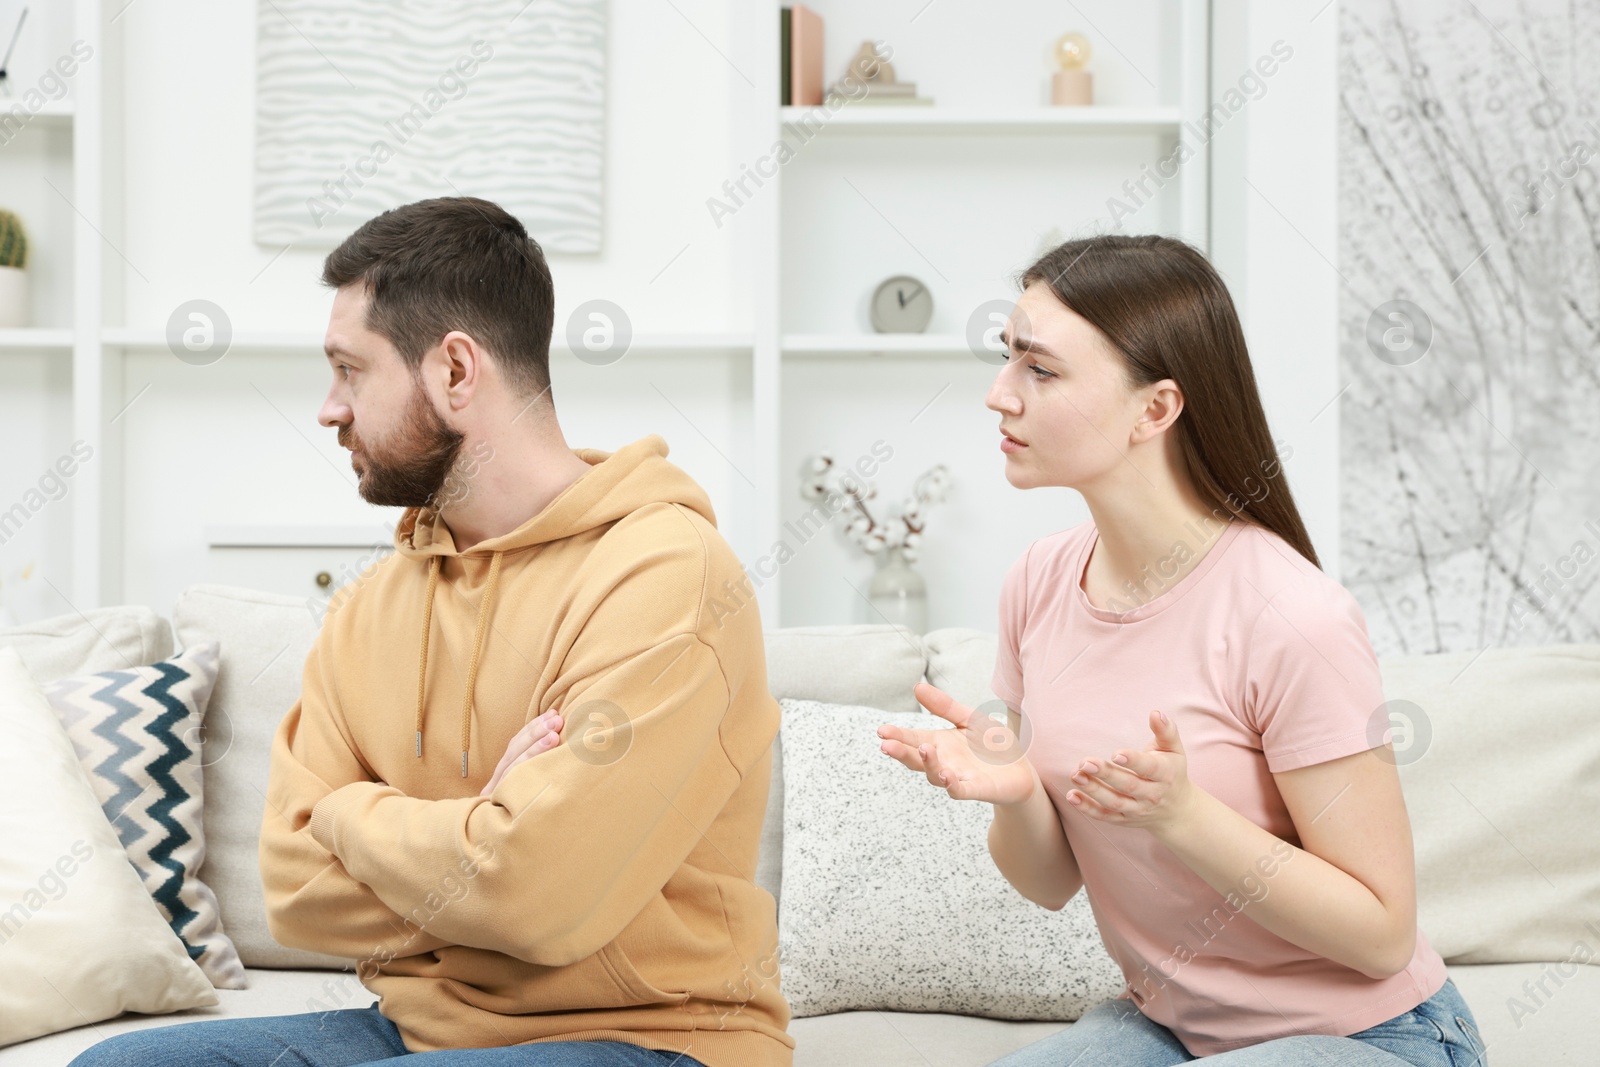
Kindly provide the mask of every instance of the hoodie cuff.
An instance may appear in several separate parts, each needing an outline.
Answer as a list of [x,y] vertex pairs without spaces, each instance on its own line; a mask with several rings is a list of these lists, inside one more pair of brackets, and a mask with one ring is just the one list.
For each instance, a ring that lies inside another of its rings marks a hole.
[[389,789],[375,782],[360,781],[351,783],[336,789],[326,795],[314,805],[308,827],[311,837],[320,845],[337,856],[339,852],[337,845],[341,830],[348,829],[349,817],[341,817],[348,809],[361,803],[368,791],[375,788]]

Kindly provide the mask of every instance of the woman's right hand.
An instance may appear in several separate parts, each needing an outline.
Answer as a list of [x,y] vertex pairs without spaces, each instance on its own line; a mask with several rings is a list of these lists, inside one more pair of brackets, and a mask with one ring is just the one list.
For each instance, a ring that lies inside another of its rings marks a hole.
[[913,692],[922,707],[953,724],[951,729],[911,730],[885,724],[878,728],[882,751],[910,769],[925,774],[930,783],[944,788],[952,799],[985,801],[1004,806],[1019,805],[1030,798],[1038,780],[1017,738],[1008,725],[955,701],[949,694],[926,682],[919,682]]

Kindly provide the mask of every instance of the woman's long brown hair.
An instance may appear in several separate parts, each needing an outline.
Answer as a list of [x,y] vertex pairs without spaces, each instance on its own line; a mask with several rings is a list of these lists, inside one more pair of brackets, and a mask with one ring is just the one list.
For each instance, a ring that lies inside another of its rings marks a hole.
[[1221,279],[1202,253],[1181,240],[1157,235],[1105,235],[1069,241],[1046,253],[1020,276],[1023,287],[1041,281],[1066,306],[1097,328],[1122,358],[1131,390],[1171,378],[1183,393],[1184,409],[1173,426],[1190,479],[1197,493],[1216,510],[1270,529],[1320,569],[1320,564],[1293,498],[1269,430],[1236,309]]

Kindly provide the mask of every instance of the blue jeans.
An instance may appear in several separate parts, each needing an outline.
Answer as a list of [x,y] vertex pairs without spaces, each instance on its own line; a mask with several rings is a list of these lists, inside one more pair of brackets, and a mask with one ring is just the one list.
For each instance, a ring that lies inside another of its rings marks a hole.
[[1475,1019],[1453,982],[1448,979],[1440,991],[1414,1009],[1351,1036],[1298,1035],[1275,1039],[1212,1056],[1194,1057],[1167,1028],[1146,1018],[1130,999],[1115,999],[1099,1004],[1066,1029],[994,1062],[990,1067],[1067,1067],[1078,1064],[1100,1067],[1161,1067],[1192,1062],[1223,1067],[1285,1067],[1315,1064],[1324,1067],[1484,1067],[1487,1063]]
[[268,1017],[204,1020],[124,1033],[95,1044],[74,1059],[68,1067],[337,1067],[380,1063],[413,1067],[700,1067],[704,1065],[682,1053],[647,1049],[630,1043],[613,1041],[538,1042],[494,1048],[459,1049],[408,1053],[396,1027],[373,1006]]

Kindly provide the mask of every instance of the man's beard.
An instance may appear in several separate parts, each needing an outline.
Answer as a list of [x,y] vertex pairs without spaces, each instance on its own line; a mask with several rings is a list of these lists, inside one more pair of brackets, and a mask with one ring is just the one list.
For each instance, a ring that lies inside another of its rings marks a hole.
[[339,434],[340,445],[360,452],[365,469],[361,472],[358,489],[363,498],[374,505],[410,507],[426,507],[434,502],[454,466],[465,436],[448,427],[427,401],[420,383],[412,393],[400,426],[376,449],[347,426]]

